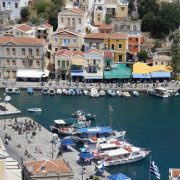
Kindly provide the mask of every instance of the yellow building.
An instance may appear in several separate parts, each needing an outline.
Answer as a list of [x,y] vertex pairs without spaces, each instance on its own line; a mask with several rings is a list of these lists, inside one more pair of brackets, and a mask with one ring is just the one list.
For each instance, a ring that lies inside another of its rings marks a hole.
[[114,53],[114,62],[126,62],[126,55],[127,39],[127,35],[125,34],[114,33],[109,36],[109,39],[105,39],[104,42],[105,40],[104,44],[106,44],[109,50],[113,51]]

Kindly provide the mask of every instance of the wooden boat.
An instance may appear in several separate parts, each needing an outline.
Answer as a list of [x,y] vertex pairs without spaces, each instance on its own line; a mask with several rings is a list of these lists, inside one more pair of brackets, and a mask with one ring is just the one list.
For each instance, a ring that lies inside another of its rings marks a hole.
[[28,109],[27,110],[27,111],[32,112],[43,112],[45,110],[42,108],[30,108]]

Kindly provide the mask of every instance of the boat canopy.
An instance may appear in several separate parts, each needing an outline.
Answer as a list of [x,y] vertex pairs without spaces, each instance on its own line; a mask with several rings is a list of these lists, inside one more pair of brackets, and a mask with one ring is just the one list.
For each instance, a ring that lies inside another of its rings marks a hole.
[[74,139],[70,138],[66,138],[61,141],[61,145],[66,146],[76,145],[75,144],[75,143]]
[[93,154],[92,154],[88,152],[83,152],[81,153],[80,154],[80,158],[83,159],[92,159],[93,158]]
[[113,148],[118,146],[114,143],[102,143],[104,144],[99,144],[99,147],[100,149]]
[[127,176],[121,173],[116,173],[118,174],[113,174],[110,176],[108,176],[108,179],[111,180],[130,180],[132,179]]
[[108,154],[108,156],[116,156],[125,154],[129,154],[130,153],[126,150],[122,148],[120,148],[118,149],[109,151]]
[[69,118],[67,119],[62,120],[64,119],[62,119],[54,120],[54,123],[57,124],[61,125],[62,124],[73,124],[77,121],[76,120],[75,118]]
[[76,131],[79,133],[111,133],[112,131],[113,130],[109,127],[92,127],[88,128],[81,128]]
[[55,120],[53,121],[57,124],[66,124],[64,120],[60,119],[59,120]]

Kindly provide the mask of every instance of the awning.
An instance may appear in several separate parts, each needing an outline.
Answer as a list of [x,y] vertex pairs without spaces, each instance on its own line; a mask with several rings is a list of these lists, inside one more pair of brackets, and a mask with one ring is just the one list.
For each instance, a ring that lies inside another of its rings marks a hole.
[[108,156],[117,156],[127,154],[128,154],[130,153],[126,150],[122,148],[120,149],[119,149],[108,151],[107,155],[108,153]]
[[151,77],[154,78],[171,78],[171,73],[169,72],[151,72]]
[[134,79],[135,78],[146,79],[147,77],[147,79],[151,78],[151,77],[150,73],[146,74],[137,74],[133,73],[132,75]]
[[85,76],[87,77],[83,77],[86,79],[103,79],[103,76]]
[[110,176],[108,176],[108,179],[111,180],[130,180],[132,179],[127,176],[121,173],[116,173],[118,174],[113,174]]
[[112,131],[113,130],[109,127],[92,127],[88,128],[81,128],[76,131],[79,133],[111,133]]
[[94,157],[93,154],[92,154],[88,152],[83,152],[81,153],[80,154],[80,158],[83,159],[92,159]]
[[31,69],[33,70],[27,69],[20,69],[19,71],[18,69],[17,76],[19,78],[37,78],[48,77],[49,76],[49,72],[50,71],[46,70],[43,72],[42,70],[36,69]]
[[75,145],[75,143],[74,139],[70,138],[66,138],[61,141],[61,145],[66,146],[67,146],[70,145],[68,146]]
[[71,72],[71,76],[84,76],[83,72]]

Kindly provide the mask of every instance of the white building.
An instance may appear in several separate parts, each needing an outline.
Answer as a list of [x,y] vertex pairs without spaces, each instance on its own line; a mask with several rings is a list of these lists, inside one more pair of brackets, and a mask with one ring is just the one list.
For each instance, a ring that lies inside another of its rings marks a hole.
[[29,2],[30,1],[32,0],[20,0],[20,6],[21,8],[24,7],[28,6]]
[[15,20],[20,19],[20,0],[0,0],[0,11],[9,13],[10,14],[10,18],[11,20]]

